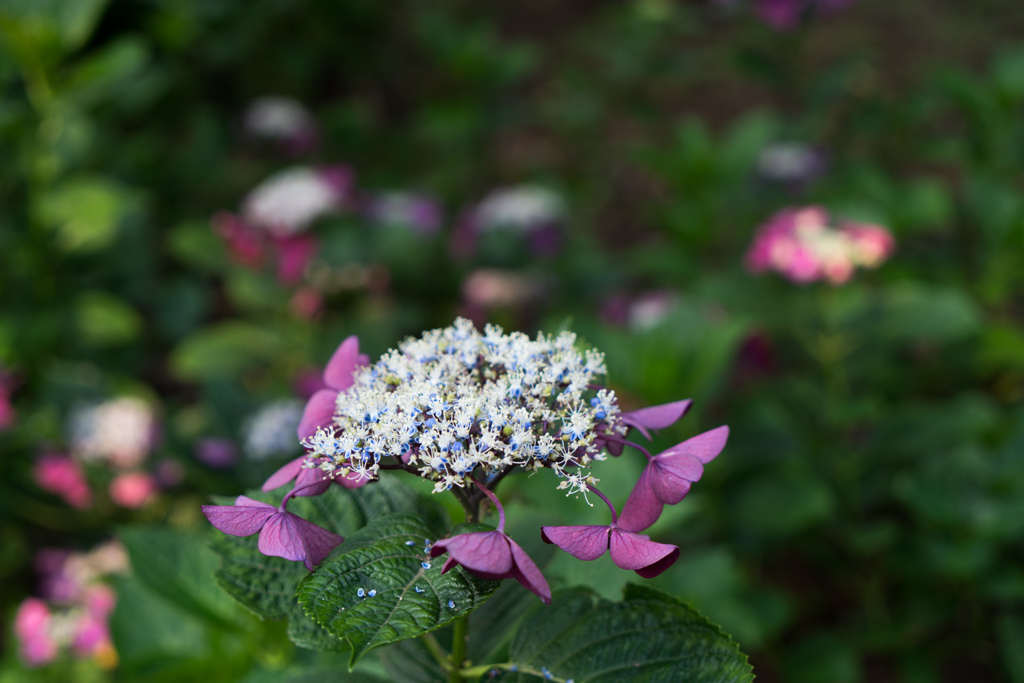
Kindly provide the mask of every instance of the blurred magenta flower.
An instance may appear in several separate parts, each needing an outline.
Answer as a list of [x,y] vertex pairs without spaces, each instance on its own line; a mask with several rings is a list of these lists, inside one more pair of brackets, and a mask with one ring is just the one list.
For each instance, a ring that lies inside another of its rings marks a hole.
[[127,509],[138,509],[150,502],[159,489],[155,479],[151,474],[143,472],[132,472],[119,475],[112,481],[109,487],[109,494],[114,504]]
[[505,521],[505,512],[498,499],[493,493],[474,480],[475,484],[495,505],[499,515],[499,523],[496,531],[474,532],[436,541],[431,545],[430,556],[435,557],[445,553],[449,555],[442,568],[442,574],[457,565],[462,565],[471,573],[482,578],[493,580],[513,578],[526,588],[537,595],[548,605],[551,601],[551,591],[541,571],[523,549],[504,533]]
[[10,428],[15,424],[17,417],[16,413],[11,402],[11,395],[13,391],[15,382],[13,376],[6,372],[1,364],[0,367],[0,431]]
[[281,96],[263,96],[252,101],[245,110],[242,119],[244,131],[249,137],[265,139],[277,144],[282,151],[292,155],[298,156],[310,151],[315,147],[320,137],[319,127],[312,114],[299,102],[292,98]]
[[890,234],[880,226],[847,222],[837,229],[830,226],[828,215],[824,209],[813,206],[799,209],[785,209],[777,213],[760,227],[746,255],[746,267],[753,273],[774,270],[793,282],[801,284],[824,280],[835,285],[844,283],[850,279],[856,267],[877,267],[892,253],[894,242]]
[[234,505],[225,506],[207,505],[202,506],[203,512],[213,526],[225,533],[236,536],[248,536],[259,532],[258,550],[265,555],[280,557],[294,561],[303,561],[308,570],[312,571],[332,550],[343,542],[343,538],[287,511],[287,503],[296,493],[297,489],[289,493],[278,507],[242,496],[237,497]]
[[61,454],[45,454],[37,459],[33,467],[33,477],[37,485],[44,490],[59,496],[69,505],[77,509],[87,509],[91,506],[93,501],[92,492],[80,464],[69,456]]
[[648,536],[635,533],[619,526],[615,508],[602,493],[590,485],[589,490],[602,498],[611,511],[612,523],[606,526],[587,525],[573,526],[542,526],[542,541],[555,545],[578,559],[586,561],[596,560],[609,550],[615,566],[634,571],[643,578],[653,578],[665,571],[678,559],[679,549],[675,546],[650,541]]
[[688,493],[692,484],[700,479],[703,473],[703,465],[715,458],[724,448],[730,430],[726,425],[691,438],[651,458],[625,504],[618,522],[619,526],[627,531],[638,532],[650,527],[660,516],[664,505],[678,504]]

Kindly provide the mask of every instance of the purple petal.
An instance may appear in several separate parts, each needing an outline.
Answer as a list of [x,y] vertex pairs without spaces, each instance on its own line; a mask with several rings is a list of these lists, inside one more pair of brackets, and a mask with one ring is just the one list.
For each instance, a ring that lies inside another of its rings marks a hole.
[[609,546],[608,535],[610,527],[606,526],[584,526],[550,526],[542,527],[542,540],[547,543],[555,545],[578,559],[586,561],[595,560],[603,555]]
[[324,471],[317,467],[303,467],[296,477],[294,488],[296,497],[318,496],[326,492],[332,483],[332,479],[325,475]]
[[690,489],[692,482],[699,480],[703,472],[703,464],[694,456],[685,453],[675,455],[656,458],[648,468],[650,472],[649,478],[651,487],[655,495],[660,502],[666,504],[675,504],[681,501],[687,494]]
[[304,440],[314,435],[319,427],[326,427],[331,425],[336,407],[338,392],[330,389],[324,389],[316,392],[309,400],[306,405],[297,430],[298,437],[300,441]]
[[674,546],[650,541],[647,537],[617,528],[612,528],[610,536],[610,545],[612,561],[620,568],[633,570],[645,578],[653,578],[673,564],[679,555],[679,549]]
[[312,571],[333,548],[337,547],[345,539],[289,512],[278,512],[266,524],[260,534],[258,545],[259,551],[265,555],[280,557],[294,561],[303,561],[308,570]]
[[617,522],[617,526],[628,531],[639,532],[649,527],[659,518],[663,508],[663,503],[658,498],[652,485],[652,480],[658,476],[656,472],[652,472],[653,466],[649,465],[643,472],[623,508]]
[[526,552],[510,538],[506,537],[512,553],[513,561],[512,577],[529,590],[540,597],[545,604],[551,604],[551,591],[542,573]]
[[269,491],[280,487],[294,480],[303,468],[306,456],[300,456],[281,467],[273,474],[269,477],[261,487],[263,491]]
[[459,564],[457,560],[453,557],[449,557],[445,562],[442,567],[441,574],[447,573],[447,572]]
[[702,463],[707,463],[714,459],[724,449],[729,433],[729,426],[722,426],[695,436],[667,450],[666,452],[683,453],[694,456]]
[[692,403],[691,398],[680,401],[646,408],[622,414],[621,418],[625,423],[638,429],[646,438],[650,439],[649,429],[661,429],[672,425],[686,413]]
[[357,336],[353,335],[345,339],[336,350],[327,364],[323,377],[326,385],[340,393],[346,390],[353,385],[353,374],[357,367],[368,364],[368,356],[359,353],[359,341]]
[[235,505],[222,506],[218,505],[202,505],[203,513],[214,527],[227,534],[237,536],[249,536],[261,530],[270,518],[276,514],[277,510],[274,506],[247,498],[239,495]]
[[436,556],[439,545],[469,571],[484,578],[504,578],[510,575],[513,564],[513,559],[509,544],[509,540],[501,531],[468,533],[440,541],[431,548],[431,556]]

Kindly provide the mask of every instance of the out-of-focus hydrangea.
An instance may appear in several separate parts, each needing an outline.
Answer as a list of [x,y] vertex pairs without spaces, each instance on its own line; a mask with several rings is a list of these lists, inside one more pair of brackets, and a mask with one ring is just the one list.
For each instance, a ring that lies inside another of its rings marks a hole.
[[80,461],[106,463],[119,470],[132,469],[142,464],[155,444],[158,434],[158,424],[153,410],[149,404],[142,399],[131,397],[123,397],[93,405],[79,408],[72,415],[69,429],[72,455]]
[[767,146],[760,152],[757,162],[758,174],[767,181],[797,187],[809,184],[822,175],[826,167],[825,154],[812,146],[796,142],[779,142]]
[[276,237],[287,237],[306,231],[315,220],[345,208],[350,200],[355,176],[347,166],[330,166],[326,167],[295,167],[278,172],[253,189],[242,202],[242,217],[247,223]]
[[393,191],[376,194],[368,198],[364,211],[366,216],[374,223],[383,226],[401,226],[410,228],[416,232],[427,234],[437,233],[443,221],[443,214],[440,204],[432,197],[412,192]]
[[273,402],[246,420],[243,426],[243,449],[246,456],[254,460],[266,460],[292,454],[297,450],[296,431],[302,417],[303,406],[299,401],[288,399]]
[[849,280],[856,267],[874,268],[884,262],[893,251],[895,244],[891,234],[882,226],[847,222],[836,228],[830,226],[828,214],[819,206],[797,209],[786,209],[776,214],[761,226],[746,256],[747,267],[753,274],[773,269],[792,281],[800,284],[824,280],[834,284],[841,284]]
[[102,582],[105,576],[127,573],[128,563],[123,547],[115,541],[110,541],[87,553],[53,549],[43,549],[36,556],[36,568],[40,575],[40,597],[29,597],[21,603],[14,620],[14,631],[19,644],[20,655],[27,665],[37,667],[51,662],[63,653],[82,659],[91,658],[101,667],[110,668],[117,664],[117,656],[109,636],[108,620],[116,604],[116,595],[111,587]]
[[287,153],[300,156],[315,147],[320,136],[319,127],[313,116],[299,101],[283,96],[265,96],[253,100],[246,109],[243,115],[243,126],[246,134],[254,138],[266,139],[276,144]]
[[652,290],[634,295],[617,294],[609,298],[603,305],[600,312],[602,319],[610,325],[617,327],[625,327],[633,331],[642,332],[655,328],[667,317],[678,302],[678,295],[666,290]]
[[33,468],[33,477],[37,485],[44,490],[59,496],[69,505],[77,509],[88,509],[93,503],[92,493],[80,464],[68,455],[60,454],[44,454],[35,461]]
[[[780,31],[791,30],[799,26],[804,16],[823,16],[844,8],[852,4],[856,0],[751,0],[750,4],[755,15],[763,22]],[[716,5],[729,8],[733,8],[742,3],[738,0],[712,0]]]
[[558,252],[561,246],[567,210],[564,199],[551,189],[535,185],[519,185],[494,190],[478,204],[464,211],[452,235],[452,250],[456,255],[465,257],[474,254],[480,236],[487,233],[506,231],[520,235],[528,241],[531,251],[537,255],[548,256]]
[[117,475],[109,487],[109,494],[113,502],[118,506],[129,509],[138,509],[150,502],[159,490],[156,479],[153,475],[145,472],[131,472]]
[[241,215],[220,211],[212,217],[211,227],[225,242],[233,259],[246,267],[258,269],[270,256],[276,262],[278,279],[285,284],[293,284],[300,280],[317,251],[319,244],[315,236],[306,232],[317,219],[351,208],[355,174],[345,165],[316,167],[298,167],[282,171],[270,177],[250,192],[243,201]]

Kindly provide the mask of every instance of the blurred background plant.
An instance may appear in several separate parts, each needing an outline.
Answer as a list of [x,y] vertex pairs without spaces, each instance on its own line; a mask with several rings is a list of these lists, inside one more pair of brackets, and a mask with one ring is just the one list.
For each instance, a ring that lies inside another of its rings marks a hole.
[[[256,485],[298,452],[288,434],[338,340],[355,333],[373,358],[404,335],[449,324],[457,313],[532,333],[566,323],[607,354],[613,387],[636,407],[692,396],[696,412],[656,439],[663,448],[719,423],[731,425],[731,441],[698,490],[658,522],[653,533],[683,550],[680,562],[653,583],[685,598],[735,636],[763,681],[1024,681],[1024,298],[1024,17],[1014,0],[979,0],[973,3],[647,0],[555,3],[317,1],[0,0],[0,547],[1,681],[274,680],[337,663],[292,645],[279,622],[256,620],[217,588],[200,503]],[[53,594],[57,558],[81,557],[116,533],[133,568],[95,570],[72,593]],[[563,564],[556,556],[545,571],[562,585],[585,583],[614,599],[625,581],[604,562]],[[542,505],[578,520],[579,502],[522,486],[507,493],[509,511]],[[602,474],[604,492],[623,499],[641,464],[618,459]],[[822,229],[777,227],[784,216],[818,214]],[[104,600],[86,601],[86,586],[104,586]],[[88,638],[70,626],[91,618]],[[850,226],[881,226],[866,238]]]

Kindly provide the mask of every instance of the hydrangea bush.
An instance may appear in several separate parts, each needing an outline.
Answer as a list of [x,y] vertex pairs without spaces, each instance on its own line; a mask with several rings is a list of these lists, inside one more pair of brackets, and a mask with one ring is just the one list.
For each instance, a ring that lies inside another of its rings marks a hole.
[[[353,336],[343,341],[325,368],[323,388],[308,401],[296,433],[307,453],[274,472],[259,492],[236,497],[232,504],[204,505],[203,512],[215,528],[233,537],[258,536],[255,543],[220,544],[222,586],[260,613],[268,597],[258,590],[264,565],[241,566],[240,554],[256,553],[302,564],[312,574],[292,573],[302,616],[292,607],[290,613],[337,648],[336,638],[351,648],[351,663],[372,648],[420,636],[451,681],[518,671],[561,681],[584,680],[603,667],[629,665],[680,680],[750,680],[749,666],[734,644],[713,625],[671,597],[639,586],[628,590],[625,605],[649,622],[655,648],[641,654],[630,650],[627,639],[578,656],[551,660],[526,656],[513,648],[510,661],[469,662],[466,648],[475,628],[496,628],[484,607],[503,579],[513,579],[539,598],[553,616],[564,606],[565,594],[553,593],[539,565],[506,531],[506,515],[495,489],[509,475],[535,477],[530,486],[553,486],[586,503],[608,505],[608,525],[542,526],[539,538],[580,560],[592,561],[609,552],[614,565],[652,579],[678,559],[678,547],[654,541],[642,533],[658,519],[664,506],[679,503],[726,444],[727,426],[689,439],[655,456],[629,438],[632,430],[650,439],[650,431],[670,426],[689,410],[689,399],[630,411],[621,411],[616,393],[605,385],[605,356],[595,349],[582,350],[574,333],[529,336],[489,325],[480,333],[469,320],[457,319],[452,326],[407,339],[371,365]],[[648,464],[621,512],[597,487],[600,462],[622,454],[627,447],[647,457]],[[432,495],[452,495],[464,511],[463,523],[445,522],[437,504],[392,480],[399,472],[428,481]],[[383,494],[388,499],[360,530],[342,535],[346,505],[363,507]],[[312,520],[290,509],[291,503],[324,496]],[[432,632],[451,623],[451,652],[443,652]],[[498,513],[497,527],[483,526],[487,503]],[[620,630],[626,624],[605,614],[601,626]],[[671,616],[643,606],[645,599],[671,608]],[[697,635],[682,637],[679,629],[694,629]],[[295,642],[311,644],[307,631]],[[481,610],[470,626],[470,612]]]

